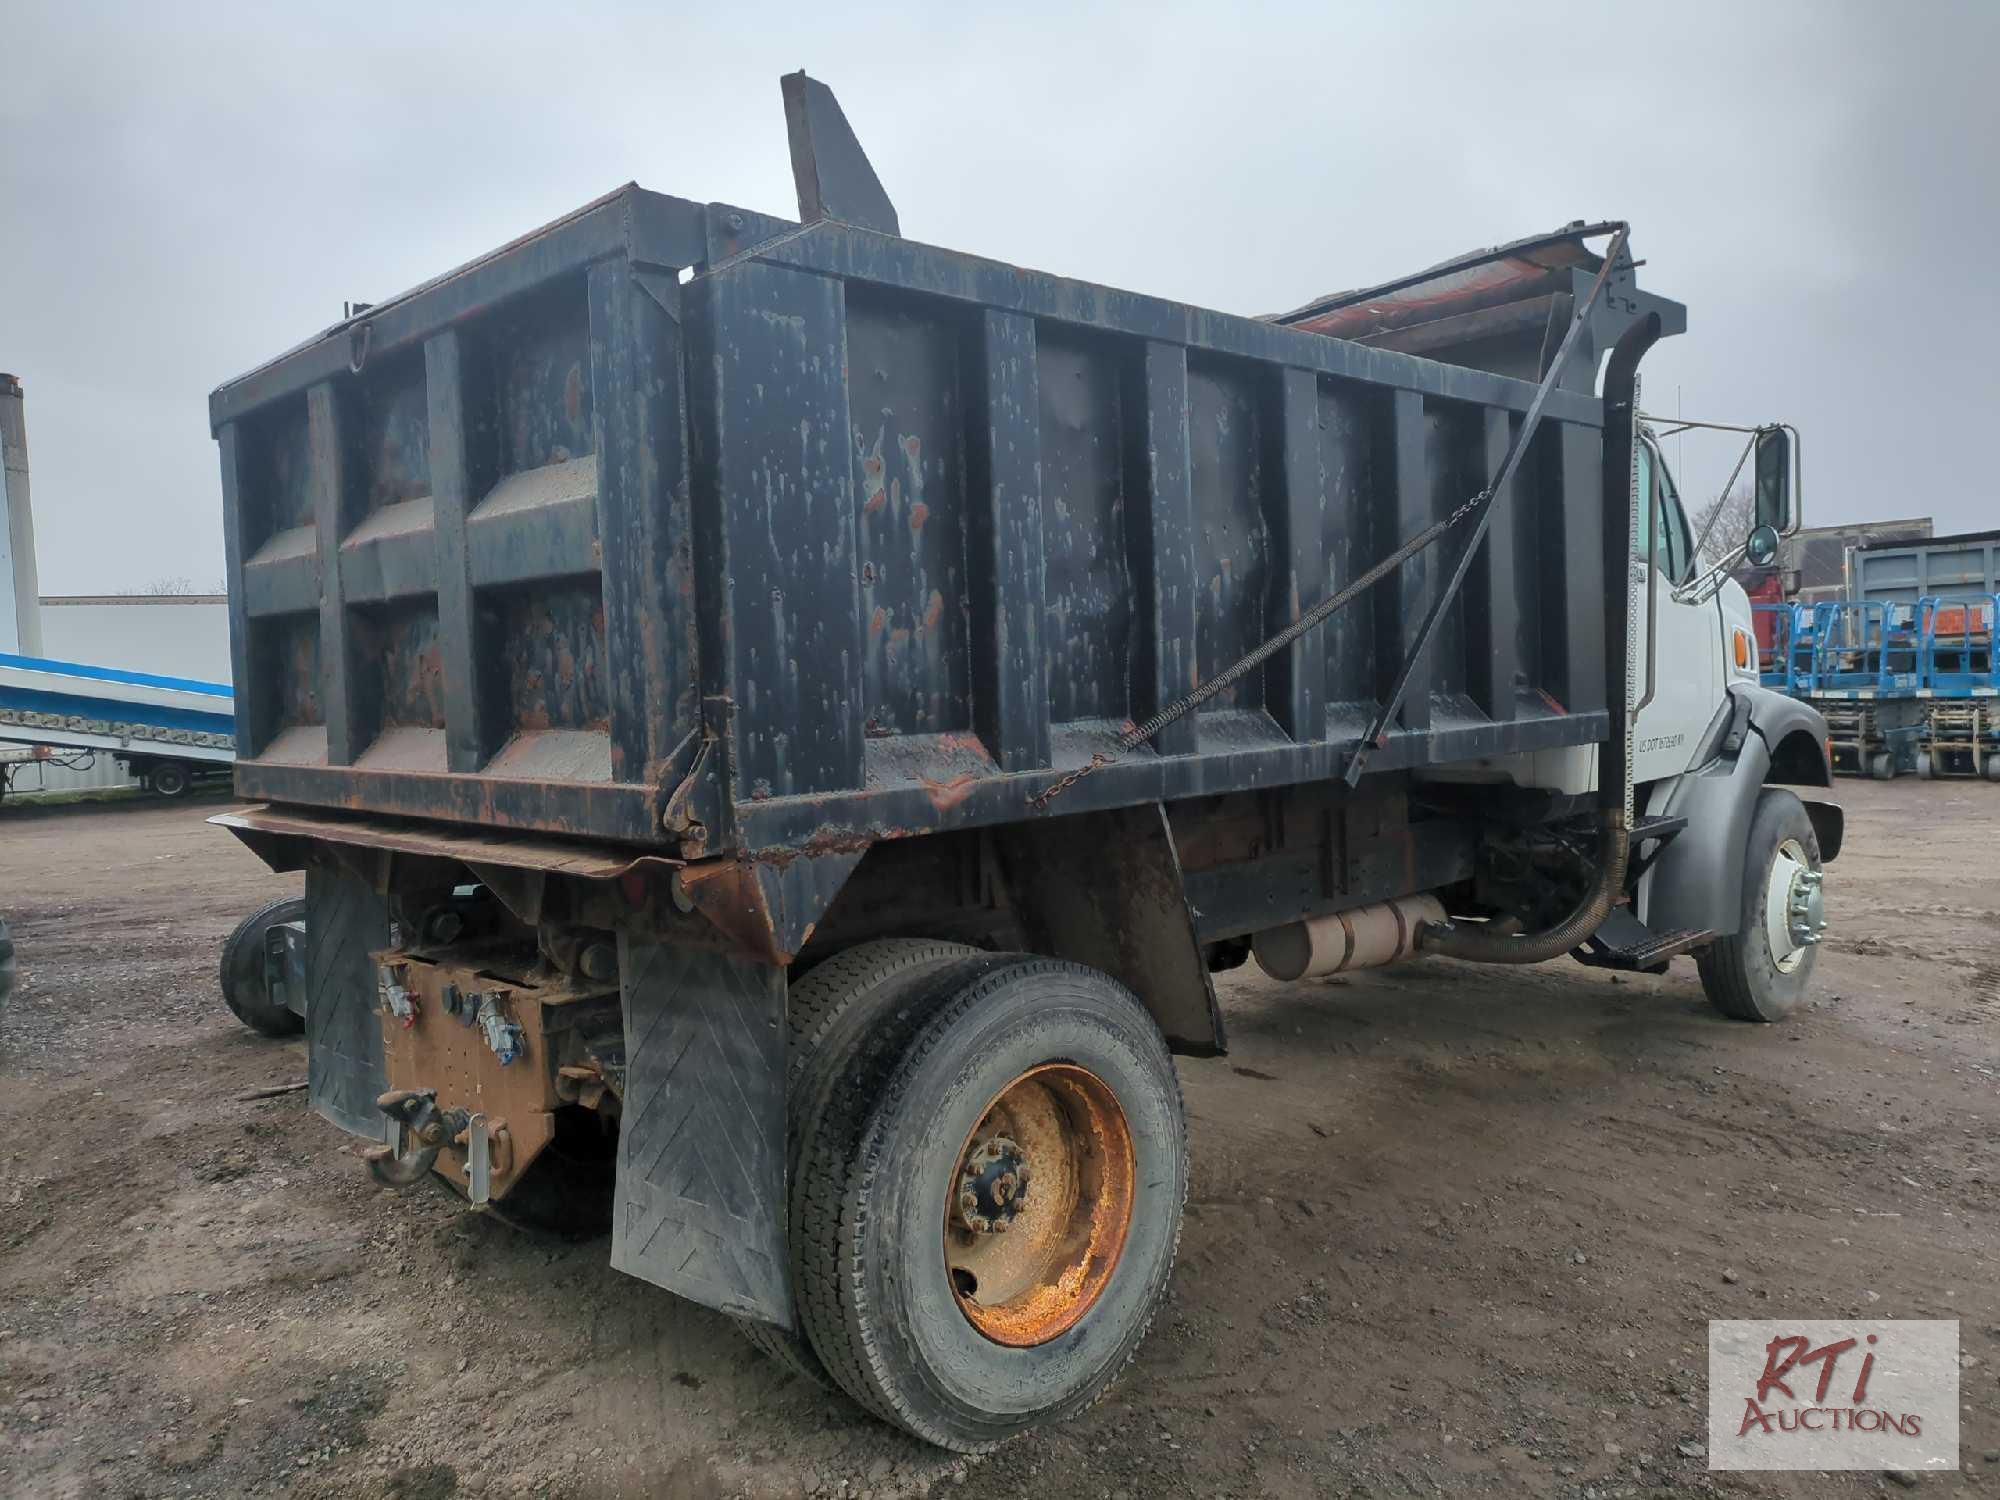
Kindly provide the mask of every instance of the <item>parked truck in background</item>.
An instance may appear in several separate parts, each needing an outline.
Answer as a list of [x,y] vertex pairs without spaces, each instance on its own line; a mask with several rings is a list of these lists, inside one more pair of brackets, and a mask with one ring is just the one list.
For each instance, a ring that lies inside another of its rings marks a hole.
[[[1270,319],[1237,318],[912,242],[828,90],[799,74],[784,81],[800,220],[625,188],[409,294],[371,307],[212,395],[224,488],[242,809],[217,819],[277,870],[305,870],[304,909],[268,908],[232,944],[243,1000],[304,1019],[313,1107],[376,1145],[371,1166],[390,1185],[434,1180],[501,1212],[608,1219],[614,1267],[738,1317],[766,1351],[935,1444],[972,1451],[1088,1405],[1133,1354],[1171,1272],[1188,1176],[1174,1056],[1226,1051],[1213,974],[1252,959],[1286,979],[1434,954],[1504,964],[1556,958],[1654,972],[1687,953],[1724,1016],[1779,1021],[1808,986],[1842,814],[1790,789],[1828,785],[1824,723],[1805,705],[1759,687],[1748,600],[1721,570],[1699,567],[1671,473],[1636,409],[1639,359],[1685,310],[1640,287],[1623,225],[1576,225]],[[1759,557],[1796,521],[1791,435],[1758,435]]]
[[0,798],[12,789],[15,770],[43,765],[87,766],[97,754],[107,755],[149,791],[164,798],[179,798],[201,782],[228,778],[233,758],[232,692],[228,685],[89,664],[0,652],[0,786]]

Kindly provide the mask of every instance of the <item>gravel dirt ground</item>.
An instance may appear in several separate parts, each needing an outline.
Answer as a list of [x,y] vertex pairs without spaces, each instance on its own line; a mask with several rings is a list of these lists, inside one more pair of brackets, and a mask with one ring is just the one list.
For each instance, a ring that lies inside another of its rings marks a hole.
[[1614,977],[1563,962],[1511,973],[1429,961],[1371,975],[1290,985],[1225,975],[1232,1056],[1182,1064],[1195,1165],[1178,1272],[1153,1333],[1111,1395],[1079,1421],[969,1462],[919,1447],[753,1353],[723,1318],[609,1271],[604,1243],[567,1245],[517,1234],[434,1190],[394,1197],[372,1187],[347,1140],[309,1115],[302,1097],[240,1098],[305,1076],[302,1046],[259,1039],[227,1015],[215,987],[219,943],[242,913],[291,887],[202,820],[218,804],[0,808],[0,897],[18,940],[23,981],[0,1025],[0,1496],[716,1496],[1621,1495],[1901,1493],[1883,1475],[1709,1475],[1703,1454],[1706,1319],[1875,1314],[1962,1319],[1963,1471],[1908,1480],[1933,1493],[2000,1493],[2000,787],[1842,783],[1850,835],[1826,887],[1833,923],[1811,1005],[1780,1027],[1732,1024],[1709,1010],[1687,960],[1662,977]]

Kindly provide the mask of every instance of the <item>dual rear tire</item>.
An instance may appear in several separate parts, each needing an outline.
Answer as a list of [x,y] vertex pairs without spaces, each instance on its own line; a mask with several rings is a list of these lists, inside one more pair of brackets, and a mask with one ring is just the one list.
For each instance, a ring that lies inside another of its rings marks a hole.
[[930,1442],[959,1451],[981,1451],[1028,1427],[1071,1417],[1100,1397],[1140,1344],[1172,1270],[1186,1188],[1185,1128],[1178,1082],[1161,1034],[1138,999],[1107,976],[1076,964],[1024,955],[992,955],[934,941],[871,943],[830,960],[802,981],[792,1000],[790,1249],[798,1334],[754,1326],[751,1339],[793,1369],[836,1385],[867,1409]]

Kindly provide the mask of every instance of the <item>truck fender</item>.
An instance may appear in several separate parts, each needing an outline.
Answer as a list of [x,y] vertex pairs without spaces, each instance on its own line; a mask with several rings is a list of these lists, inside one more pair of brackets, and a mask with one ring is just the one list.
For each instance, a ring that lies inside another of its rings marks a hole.
[[[1688,818],[1687,826],[1665,846],[1642,884],[1639,916],[1653,931],[1707,930],[1719,937],[1732,935],[1740,928],[1744,846],[1760,793],[1769,782],[1827,786],[1825,721],[1811,706],[1755,685],[1740,684],[1730,687],[1731,715],[1716,758],[1675,781],[1658,812]],[[1839,851],[1844,819],[1836,804],[1805,801],[1825,861]]]
[[1661,812],[1687,818],[1687,826],[1667,843],[1643,881],[1640,918],[1652,931],[1707,930],[1719,937],[1733,935],[1740,925],[1744,846],[1771,757],[1761,737],[1744,735],[1736,755],[1718,758],[1699,771],[1683,775],[1671,789]]
[[[1828,729],[1823,715],[1806,703],[1760,686],[1743,684],[1731,688],[1732,700],[1739,704],[1750,734],[1762,741],[1770,756],[1764,778],[1766,783],[1830,788],[1832,784],[1827,745]],[[1840,854],[1844,833],[1844,812],[1838,804],[1801,798],[1814,830],[1822,862],[1831,862]]]
[[1226,1036],[1210,973],[1197,932],[1171,827],[1161,804],[1152,803],[1014,825],[996,833],[995,847],[1008,882],[1010,900],[1033,951],[1091,966],[1124,983],[1146,1005],[1174,1053],[1216,1057],[1226,1052]]
[[1766,780],[1786,784],[1831,787],[1831,776],[1826,752],[1827,728],[1823,715],[1806,703],[1758,685],[1738,684],[1730,688],[1731,698],[1739,707],[1739,716],[1747,720],[1747,730],[1762,741],[1771,757]]

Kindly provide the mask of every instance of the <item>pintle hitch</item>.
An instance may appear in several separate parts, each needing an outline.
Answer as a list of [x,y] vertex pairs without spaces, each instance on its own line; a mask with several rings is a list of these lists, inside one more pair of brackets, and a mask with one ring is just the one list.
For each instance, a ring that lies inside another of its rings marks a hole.
[[377,1107],[394,1123],[395,1139],[364,1154],[372,1176],[379,1184],[402,1191],[428,1177],[441,1150],[448,1146],[463,1151],[466,1157],[468,1199],[475,1208],[485,1208],[492,1198],[492,1179],[513,1170],[512,1142],[504,1121],[456,1107],[439,1109],[434,1089],[389,1090],[377,1098]]
[[371,1175],[382,1185],[401,1190],[422,1181],[430,1172],[441,1149],[465,1131],[470,1116],[463,1109],[438,1109],[435,1089],[410,1090],[389,1090],[377,1098],[377,1108],[394,1123],[393,1141],[371,1149],[365,1156]]

